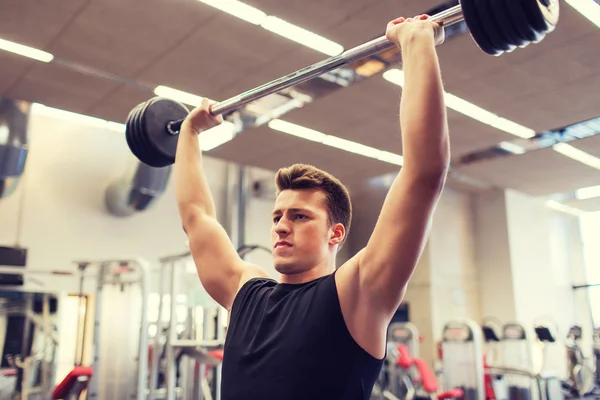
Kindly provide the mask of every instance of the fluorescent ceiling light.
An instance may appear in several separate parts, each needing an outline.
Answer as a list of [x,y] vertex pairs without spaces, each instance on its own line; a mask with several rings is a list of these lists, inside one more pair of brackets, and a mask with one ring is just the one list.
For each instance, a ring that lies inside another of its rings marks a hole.
[[281,120],[277,119],[273,119],[268,123],[268,127],[275,130],[304,139],[313,141],[321,143],[325,140],[326,135],[320,132]]
[[513,143],[504,141],[506,142],[500,142],[498,146],[502,149],[508,152],[515,154],[523,154],[526,152],[524,148]]
[[199,139],[200,147],[202,151],[208,151],[213,149],[227,142],[232,140],[235,136],[236,132],[236,128],[234,124],[228,121],[223,121],[222,124],[206,131],[204,131],[199,135]]
[[400,155],[393,153],[385,151],[380,151],[379,155],[377,158],[382,161],[401,166],[403,165],[403,157]]
[[[514,122],[501,117],[452,94],[445,92],[445,102],[446,106],[469,117],[510,134],[523,138],[530,138],[535,136],[535,131],[518,124]],[[392,69],[383,73],[382,76],[385,80],[402,87],[404,84],[404,71],[397,69]]]
[[600,170],[600,159],[591,155],[572,146],[566,143],[559,143],[552,146],[554,150],[566,156],[589,166]]
[[578,217],[584,214],[586,213],[582,210],[572,207],[566,205],[561,203],[554,200],[549,200],[547,201],[546,202],[546,206],[551,209]]
[[575,198],[579,200],[584,200],[597,197],[600,197],[600,186],[594,186],[590,187],[582,188],[575,191]]
[[309,31],[289,23],[283,20],[273,16],[268,16],[261,25],[265,29],[282,36],[286,38],[314,49],[330,56],[334,56],[340,54],[344,49],[341,45]]
[[204,3],[220,10],[231,15],[256,25],[260,25],[267,15],[262,11],[237,0],[198,0]]
[[336,148],[357,154],[373,158],[378,158],[379,156],[380,150],[352,141],[327,134],[323,144]]
[[399,86],[404,86],[404,73],[402,70],[396,69],[390,69],[383,73],[382,76],[385,80],[389,81],[389,82]]
[[118,123],[97,118],[81,114],[50,107],[37,103],[32,103],[31,113],[41,115],[63,120],[91,127],[100,128],[122,133],[125,132],[125,125]]
[[593,0],[566,0],[567,3],[577,11],[597,26],[600,27],[600,4]]
[[320,143],[346,151],[372,158],[382,161],[401,166],[403,163],[403,157],[399,155],[378,149],[355,142],[349,140],[326,134],[298,125],[277,119],[273,119],[268,124],[269,128],[294,136],[308,140]]
[[199,106],[201,104],[203,97],[175,89],[165,86],[157,86],[154,90],[155,95],[171,99],[195,107]]
[[33,59],[43,62],[49,63],[53,60],[54,56],[50,53],[30,47],[9,41],[0,38],[0,49]]

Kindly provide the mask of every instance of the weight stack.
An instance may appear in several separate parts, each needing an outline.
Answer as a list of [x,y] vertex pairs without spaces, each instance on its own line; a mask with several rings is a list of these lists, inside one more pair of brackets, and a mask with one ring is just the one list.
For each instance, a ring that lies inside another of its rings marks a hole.
[[0,199],[11,195],[16,189],[24,170],[28,151],[28,136],[27,134],[30,105],[28,103],[6,98],[0,98]]

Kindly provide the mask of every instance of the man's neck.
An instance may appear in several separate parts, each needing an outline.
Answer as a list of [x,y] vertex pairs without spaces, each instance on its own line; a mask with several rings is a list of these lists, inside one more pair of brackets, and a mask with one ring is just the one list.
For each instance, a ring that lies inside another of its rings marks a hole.
[[280,279],[280,283],[289,284],[299,284],[309,282],[331,274],[335,271],[335,260],[333,260],[329,263],[326,263],[318,265],[306,271],[300,273],[289,275],[285,274],[281,274]]

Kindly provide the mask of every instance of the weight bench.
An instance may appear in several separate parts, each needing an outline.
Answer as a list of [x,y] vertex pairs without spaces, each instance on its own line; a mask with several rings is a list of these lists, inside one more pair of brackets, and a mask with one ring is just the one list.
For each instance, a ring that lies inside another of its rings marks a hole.
[[73,369],[55,388],[52,393],[51,400],[77,400],[81,394],[87,387],[93,373],[92,368],[78,366]]

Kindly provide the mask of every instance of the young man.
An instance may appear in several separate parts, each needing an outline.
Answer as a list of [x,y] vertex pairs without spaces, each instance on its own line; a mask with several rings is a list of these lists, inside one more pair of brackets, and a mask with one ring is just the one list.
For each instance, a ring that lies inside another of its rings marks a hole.
[[435,45],[443,39],[443,30],[424,16],[414,18],[400,18],[388,23],[386,37],[396,43],[403,53],[405,83],[400,109],[404,159],[404,165],[390,189],[368,245],[338,269],[334,269],[336,253],[347,237],[351,219],[351,202],[347,191],[339,181],[325,172],[311,166],[296,165],[280,170],[276,177],[278,192],[273,213],[272,238],[274,267],[281,275],[280,282],[271,279],[263,269],[241,260],[216,218],[215,207],[201,164],[198,133],[221,123],[222,118],[209,115],[210,104],[207,99],[187,117],[180,132],[174,173],[178,206],[201,282],[211,296],[231,313],[225,345],[222,372],[222,400],[293,400],[363,400],[369,398],[386,354],[386,333],[389,322],[402,301],[406,287],[426,242],[433,213],[445,181],[449,163],[449,140],[441,77]]

